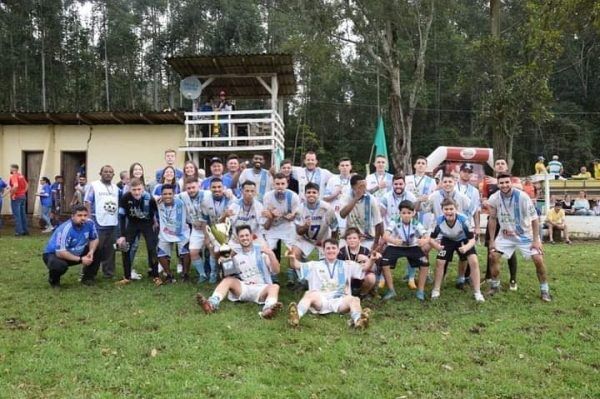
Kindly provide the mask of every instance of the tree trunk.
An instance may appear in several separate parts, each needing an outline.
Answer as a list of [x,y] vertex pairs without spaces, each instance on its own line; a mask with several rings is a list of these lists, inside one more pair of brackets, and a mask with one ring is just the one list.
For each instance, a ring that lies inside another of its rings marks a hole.
[[[494,155],[496,159],[505,159],[510,166],[512,160],[509,159],[508,148],[513,146],[509,142],[510,138],[508,137],[504,128],[504,116],[501,109],[493,109],[490,111],[494,114],[491,120],[491,125],[492,139],[494,151]],[[500,24],[501,0],[490,0],[490,12],[491,34],[495,42],[500,40]],[[493,89],[497,91],[501,89],[503,82],[501,62],[502,62],[501,56],[497,50],[493,55],[492,67],[493,83]]]

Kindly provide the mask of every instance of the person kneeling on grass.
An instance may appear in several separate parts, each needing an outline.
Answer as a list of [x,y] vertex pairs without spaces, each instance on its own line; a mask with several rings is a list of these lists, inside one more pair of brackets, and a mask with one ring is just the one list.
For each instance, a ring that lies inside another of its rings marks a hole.
[[307,279],[309,289],[303,296],[299,303],[292,302],[289,306],[288,322],[292,327],[297,327],[301,318],[309,311],[320,314],[335,313],[350,313],[351,318],[350,325],[356,328],[367,328],[371,311],[367,308],[362,309],[360,298],[351,295],[351,279],[362,279],[365,271],[369,270],[378,254],[373,252],[368,260],[362,268],[358,263],[350,261],[344,261],[337,259],[339,249],[337,241],[333,239],[325,239],[324,244],[324,259],[320,261],[314,261],[303,263],[298,261],[293,252],[287,251],[286,255],[290,260],[290,267],[296,270],[300,279]]
[[233,261],[240,273],[234,276],[225,277],[218,285],[211,296],[207,299],[199,292],[196,297],[198,303],[206,314],[210,314],[217,310],[220,303],[226,295],[232,301],[254,302],[258,304],[264,304],[263,309],[259,314],[260,318],[272,319],[282,307],[282,303],[278,302],[279,285],[273,283],[270,275],[279,273],[280,265],[274,253],[266,244],[260,245],[253,242],[253,234],[251,228],[246,225],[236,227],[236,234],[242,249],[233,256]]
[[387,289],[382,298],[384,300],[389,300],[396,297],[391,269],[395,268],[398,259],[406,257],[411,268],[419,268],[418,282],[416,296],[420,301],[425,299],[424,289],[429,269],[429,262],[427,257],[421,247],[429,243],[429,238],[425,228],[415,217],[414,205],[411,201],[405,200],[398,205],[400,216],[399,220],[390,220],[383,237],[387,245],[380,262]]
[[48,242],[43,254],[43,260],[47,267],[49,272],[49,282],[51,287],[56,288],[60,287],[60,277],[67,272],[68,267],[79,264],[83,264],[82,284],[89,285],[93,284],[100,264],[98,259],[94,255],[99,243],[98,234],[94,222],[88,219],[89,213],[85,206],[80,205],[73,207],[71,218],[57,227]]
[[[452,261],[454,252],[457,252],[461,261],[467,261],[470,268],[471,276],[471,281],[474,291],[474,297],[477,302],[484,302],[485,300],[480,291],[480,284],[479,265],[475,247],[476,240],[472,228],[469,223],[469,218],[462,214],[458,214],[456,204],[451,198],[445,198],[441,204],[443,214],[436,219],[436,226],[430,237],[430,242],[433,247],[438,250],[434,286],[431,295],[432,300],[440,297],[441,284],[444,277],[445,265]],[[441,236],[441,243],[436,239]]]

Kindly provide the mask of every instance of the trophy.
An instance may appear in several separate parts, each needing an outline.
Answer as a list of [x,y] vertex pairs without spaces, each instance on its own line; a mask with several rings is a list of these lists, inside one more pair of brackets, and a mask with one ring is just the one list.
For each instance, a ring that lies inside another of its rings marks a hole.
[[240,270],[234,263],[231,255],[232,251],[228,244],[231,227],[231,221],[227,217],[224,223],[216,223],[206,227],[206,232],[218,257],[217,261],[221,268],[224,277],[240,274]]

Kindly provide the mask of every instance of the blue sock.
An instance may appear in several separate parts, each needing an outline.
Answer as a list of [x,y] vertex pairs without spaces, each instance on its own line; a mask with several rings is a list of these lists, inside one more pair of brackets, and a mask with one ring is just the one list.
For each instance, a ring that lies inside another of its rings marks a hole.
[[199,258],[191,261],[191,263],[194,268],[197,272],[200,277],[206,277],[206,275],[204,269],[204,263],[202,259],[200,258]]
[[465,283],[466,280],[464,276],[461,276],[457,277],[457,283]]
[[361,313],[361,312],[356,311],[352,311],[350,315],[352,320],[355,322],[359,320]]
[[416,293],[416,297],[420,300],[424,300],[425,299],[425,295],[424,291],[420,290],[419,289]]
[[545,282],[540,284],[540,290],[542,291],[549,292],[549,286],[547,282]]
[[215,307],[213,308],[218,308],[221,301],[221,299],[220,297],[216,295],[212,295],[212,296],[208,298],[208,301]]
[[409,267],[408,270],[408,278],[410,279],[414,279],[417,271],[417,268]]

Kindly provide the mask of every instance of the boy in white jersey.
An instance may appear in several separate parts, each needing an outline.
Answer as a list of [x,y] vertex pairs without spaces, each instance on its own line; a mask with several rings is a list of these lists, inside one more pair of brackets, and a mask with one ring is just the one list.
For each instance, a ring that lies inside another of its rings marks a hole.
[[382,298],[384,300],[389,300],[397,296],[394,287],[393,279],[391,270],[395,268],[398,260],[403,257],[407,258],[409,265],[413,268],[420,268],[416,295],[419,300],[424,300],[424,288],[429,270],[429,262],[427,257],[421,248],[428,242],[429,236],[425,228],[415,217],[414,205],[411,201],[405,200],[398,205],[400,216],[399,220],[393,221],[387,226],[383,237],[387,245],[380,262],[387,289]]
[[[232,194],[230,190],[225,191],[223,182],[220,178],[214,177],[210,183],[210,193],[207,193],[201,203],[201,211],[203,222],[202,229],[215,224],[224,222],[227,216],[225,211],[228,207],[231,200]],[[208,248],[210,252],[209,262],[210,268],[209,283],[214,284],[217,282],[217,254],[219,244],[211,241],[209,237],[205,233],[205,244]]]
[[[185,191],[176,196],[184,203],[186,209],[187,223],[191,228],[191,232],[188,246],[189,248],[191,264],[197,272],[199,282],[205,282],[207,279],[201,254],[205,246],[205,235],[203,225],[203,221],[201,209],[201,204],[205,196],[209,194],[207,191],[201,190],[197,179],[193,176],[186,176],[183,181],[183,186]],[[189,280],[189,275],[183,273],[183,281]]]
[[309,290],[305,293],[299,303],[292,302],[289,306],[288,322],[292,327],[297,327],[301,318],[309,311],[320,314],[335,313],[350,313],[352,325],[356,328],[367,328],[369,320],[370,312],[369,308],[362,309],[360,299],[351,295],[350,289],[351,279],[356,278],[360,279],[366,270],[370,269],[374,260],[374,256],[362,267],[356,262],[339,260],[337,257],[339,248],[336,239],[327,239],[324,243],[325,258],[323,260],[304,263],[299,262],[292,252],[288,252],[291,267],[297,270],[300,278],[308,281]]
[[263,214],[263,206],[256,197],[256,185],[253,181],[247,180],[241,186],[242,198],[231,203],[226,211],[226,215],[230,218],[233,233],[228,245],[236,252],[242,249],[235,231],[238,226],[249,226],[253,233],[255,242],[261,245],[266,243],[263,234],[264,225],[266,220]]
[[[501,174],[496,178],[499,190],[489,198],[488,203],[490,212],[488,228],[490,232],[490,238],[489,249],[492,254],[491,274],[492,274],[491,288],[487,295],[494,295],[500,291],[499,264],[501,256],[509,259],[518,248],[524,258],[533,260],[540,285],[541,299],[546,302],[551,301],[543,257],[541,239],[539,235],[539,221],[535,207],[527,194],[520,190],[513,188],[511,176],[507,174]],[[499,227],[499,232],[497,238],[495,234],[497,223]]]
[[[162,187],[161,200],[158,205],[159,221],[159,238],[157,254],[159,262],[166,274],[166,282],[175,282],[173,275],[170,269],[170,260],[173,247],[176,244],[179,255],[183,258],[183,269],[184,275],[189,273],[190,261],[188,245],[190,235],[190,231],[186,221],[187,215],[186,208],[182,200],[174,197],[174,186],[167,184]],[[155,284],[160,285],[161,281],[155,279]]]
[[[445,198],[442,203],[443,214],[436,219],[436,226],[430,237],[431,245],[438,251],[434,285],[431,295],[431,299],[437,299],[440,295],[441,285],[444,275],[446,265],[452,260],[455,251],[462,261],[468,261],[471,271],[472,279],[471,279],[474,291],[474,297],[477,302],[484,302],[484,298],[480,292],[479,265],[475,248],[476,240],[468,217],[462,214],[458,214],[456,204],[451,198]],[[440,242],[436,239],[441,236]]]
[[392,190],[393,181],[393,177],[390,173],[386,172],[387,166],[387,160],[385,156],[381,155],[377,155],[374,162],[375,172],[366,177],[367,190],[377,198],[379,199]]
[[342,218],[339,213],[343,205],[342,203],[342,199],[350,194],[351,188],[350,181],[352,168],[352,164],[350,158],[341,158],[338,164],[338,167],[340,174],[331,176],[327,183],[325,195],[323,199],[329,203],[330,203],[333,208],[338,219],[338,225],[341,232],[343,232],[346,226],[346,220]]
[[320,188],[320,193],[322,197],[325,193],[326,189],[326,185],[332,174],[330,171],[318,167],[318,162],[316,153],[313,151],[309,151],[305,154],[304,161],[305,167],[293,167],[292,175],[298,182],[300,195],[303,199],[303,194],[305,191],[305,186],[310,182],[318,184]]
[[417,203],[417,199],[414,194],[406,190],[405,189],[405,177],[399,174],[394,176],[393,177],[393,189],[387,192],[379,199],[379,203],[384,221],[384,226],[386,227],[392,223],[398,221],[400,217],[399,204],[403,201],[411,201],[416,208]]
[[319,250],[319,258],[322,258],[322,244],[325,239],[332,238],[332,233],[337,240],[338,227],[336,215],[332,208],[324,201],[319,200],[319,185],[312,183],[308,183],[305,187],[305,195],[306,201],[301,207],[296,220],[296,231],[297,235],[296,242],[292,249],[295,256],[300,259],[304,258],[308,258],[315,248]]
[[206,314],[210,314],[217,310],[221,301],[227,296],[230,301],[237,301],[252,302],[264,305],[262,311],[258,313],[261,318],[272,319],[282,307],[282,303],[278,302],[279,285],[273,283],[270,276],[279,272],[280,265],[273,251],[264,244],[260,245],[253,241],[253,233],[249,226],[241,225],[236,227],[236,236],[238,237],[241,249],[233,257],[233,261],[239,270],[241,274],[226,277],[219,283],[211,296],[207,299],[199,292],[196,297],[198,303]]
[[353,175],[350,182],[352,189],[350,194],[343,199],[344,206],[340,211],[340,216],[347,219],[347,227],[356,227],[361,231],[363,244],[373,251],[379,246],[379,241],[383,234],[383,223],[377,199],[366,190],[366,182],[364,177],[360,175]]
[[264,169],[265,160],[263,155],[259,154],[255,154],[252,159],[253,168],[247,168],[242,171],[239,177],[240,189],[245,181],[250,181],[254,182],[257,190],[257,197],[259,202],[262,202],[264,196],[267,192],[272,190],[272,177],[268,170]]

